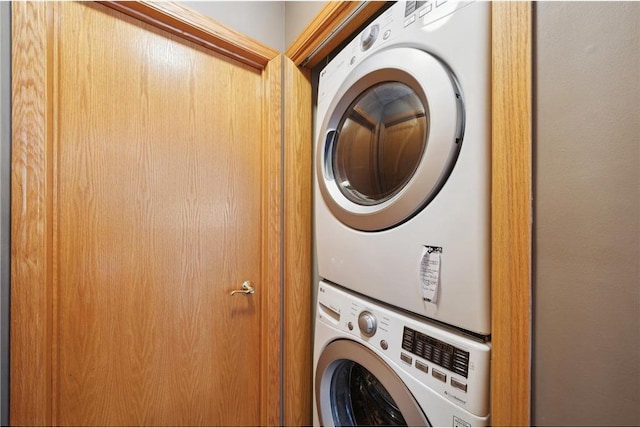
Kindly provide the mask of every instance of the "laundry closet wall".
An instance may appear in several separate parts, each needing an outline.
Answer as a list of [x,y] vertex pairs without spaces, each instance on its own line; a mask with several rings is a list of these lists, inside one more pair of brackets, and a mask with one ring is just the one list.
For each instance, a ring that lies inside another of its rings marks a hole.
[[210,17],[279,51],[284,52],[288,46],[292,44],[299,34],[303,32],[306,26],[325,5],[325,1],[242,1],[238,2],[228,1],[183,1],[182,4]]
[[640,425],[640,228],[640,2],[539,2],[535,4],[534,106],[535,116],[534,173],[533,383],[532,424],[537,426]]
[[281,1],[185,1],[181,4],[210,17],[223,24],[253,38],[281,52],[285,50],[284,40],[285,34],[285,2]]

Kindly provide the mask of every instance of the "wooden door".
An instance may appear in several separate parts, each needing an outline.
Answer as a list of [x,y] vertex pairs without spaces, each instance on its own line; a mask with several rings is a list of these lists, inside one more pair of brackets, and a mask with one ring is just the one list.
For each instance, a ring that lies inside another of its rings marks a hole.
[[[13,4],[13,133],[11,423],[15,425],[181,425],[279,425],[279,303],[280,130],[279,57],[263,68],[241,62],[102,5],[93,3],[62,2]],[[230,294],[248,279],[256,285],[254,295]]]

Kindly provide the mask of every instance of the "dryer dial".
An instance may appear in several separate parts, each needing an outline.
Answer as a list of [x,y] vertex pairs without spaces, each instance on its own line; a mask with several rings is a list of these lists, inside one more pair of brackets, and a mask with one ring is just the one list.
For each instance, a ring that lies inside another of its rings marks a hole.
[[362,51],[368,50],[373,44],[376,40],[379,32],[379,26],[376,24],[365,29],[362,33],[360,38]]
[[374,315],[368,311],[364,311],[359,314],[358,320],[358,324],[361,332],[364,336],[371,337],[376,333],[377,327],[377,321]]

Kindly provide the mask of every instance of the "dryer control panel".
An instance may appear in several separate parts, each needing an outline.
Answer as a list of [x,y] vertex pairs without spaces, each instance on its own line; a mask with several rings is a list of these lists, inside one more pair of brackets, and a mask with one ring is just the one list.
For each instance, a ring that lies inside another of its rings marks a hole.
[[405,4],[403,27],[408,27],[416,22],[417,22],[422,26],[427,25],[435,21],[452,13],[458,8],[469,3],[453,0],[433,0],[429,1],[407,1]]
[[359,33],[330,62],[320,73],[318,89],[318,117],[322,117],[332,97],[350,72],[369,56],[389,45],[396,44],[400,38],[400,44],[412,46],[425,37],[425,32],[435,31],[442,25],[457,11],[471,4],[473,2],[449,0],[432,0],[428,1],[409,1],[405,3],[405,7],[391,7],[385,11]]

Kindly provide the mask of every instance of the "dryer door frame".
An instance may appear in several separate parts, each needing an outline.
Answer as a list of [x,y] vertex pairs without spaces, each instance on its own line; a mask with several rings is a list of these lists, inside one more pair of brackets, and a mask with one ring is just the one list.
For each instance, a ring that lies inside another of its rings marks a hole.
[[[364,231],[379,231],[394,227],[408,220],[434,199],[447,180],[453,168],[462,144],[464,129],[464,109],[462,94],[452,73],[437,58],[422,50],[408,47],[395,47],[375,52],[354,67],[333,97],[321,125],[316,148],[316,172],[319,188],[325,203],[334,216],[348,227]],[[357,203],[346,197],[335,177],[333,169],[334,137],[346,113],[359,98],[370,89],[380,84],[398,82],[410,88],[421,101],[427,115],[427,129],[426,146],[413,175],[400,190],[378,203]]]
[[410,391],[395,371],[377,355],[371,350],[360,344],[348,339],[338,339],[327,345],[320,356],[316,367],[315,382],[318,417],[321,426],[335,426],[332,407],[332,378],[342,361],[350,361],[358,364],[366,369],[381,382],[398,407],[408,426],[431,426],[427,417]]

